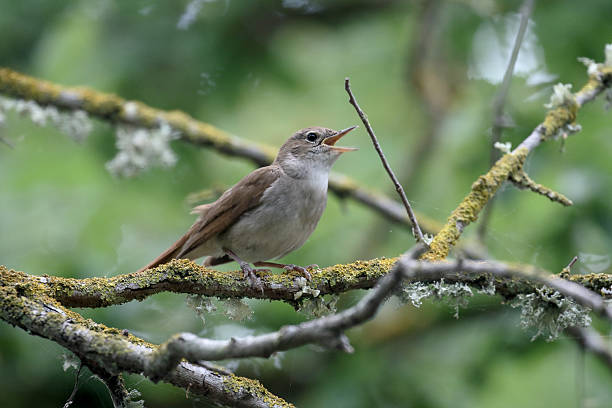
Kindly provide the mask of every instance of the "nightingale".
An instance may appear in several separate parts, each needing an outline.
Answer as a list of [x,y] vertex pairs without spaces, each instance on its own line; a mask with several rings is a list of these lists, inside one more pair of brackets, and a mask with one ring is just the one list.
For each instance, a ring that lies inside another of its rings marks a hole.
[[185,234],[157,258],[140,270],[145,270],[175,259],[196,259],[207,255],[203,265],[212,266],[234,261],[239,264],[245,276],[253,286],[259,286],[259,281],[249,263],[257,266],[282,268],[288,271],[294,270],[311,279],[307,269],[316,265],[306,267],[270,262],[300,248],[313,232],[326,206],[329,173],[332,166],[342,153],[355,150],[356,148],[335,146],[338,140],[357,126],[338,131],[322,127],[310,127],[297,131],[283,144],[271,165],[254,170],[225,192],[213,203],[197,206],[191,211],[199,217]]

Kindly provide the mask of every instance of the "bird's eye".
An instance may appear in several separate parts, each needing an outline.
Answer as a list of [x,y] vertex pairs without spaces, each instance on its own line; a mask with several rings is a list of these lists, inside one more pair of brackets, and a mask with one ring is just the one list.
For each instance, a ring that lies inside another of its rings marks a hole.
[[316,141],[318,137],[316,133],[312,132],[311,132],[307,134],[306,139],[310,142],[314,142]]

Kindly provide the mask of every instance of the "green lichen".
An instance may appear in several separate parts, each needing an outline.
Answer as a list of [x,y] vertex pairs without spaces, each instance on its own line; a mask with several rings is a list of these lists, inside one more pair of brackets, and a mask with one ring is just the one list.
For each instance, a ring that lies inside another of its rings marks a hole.
[[511,175],[511,180],[520,188],[527,188],[536,193],[544,196],[548,198],[553,202],[557,202],[565,206],[570,206],[574,203],[568,198],[566,196],[536,182],[529,177],[526,172],[521,169]]
[[236,394],[243,394],[252,395],[263,401],[268,407],[286,408],[295,407],[294,405],[285,401],[281,398],[269,392],[259,381],[242,377],[240,377],[233,375],[224,376],[223,381],[224,387]]
[[479,177],[477,181],[473,183],[470,192],[453,212],[442,229],[434,238],[429,249],[420,259],[431,261],[442,260],[446,258],[450,250],[456,243],[462,233],[464,228],[472,222],[476,221],[480,212],[503,183],[514,172],[522,167],[528,152],[527,148],[521,148],[518,151],[502,156],[489,171],[488,173]]

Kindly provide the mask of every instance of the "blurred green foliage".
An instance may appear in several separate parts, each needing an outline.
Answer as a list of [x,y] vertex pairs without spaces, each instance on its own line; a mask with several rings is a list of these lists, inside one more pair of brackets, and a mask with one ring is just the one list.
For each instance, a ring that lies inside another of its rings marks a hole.
[[[241,137],[278,146],[297,128],[314,125],[343,128],[358,122],[343,90],[343,78],[349,76],[358,99],[371,120],[389,160],[401,178],[412,151],[429,125],[422,98],[408,78],[408,67],[424,56],[409,53],[423,23],[422,2],[380,1],[207,1],[187,30],[176,27],[188,1],[82,1],[0,0],[0,64],[65,85],[84,85],[166,109],[180,109]],[[597,359],[582,355],[573,341],[529,342],[530,335],[518,329],[517,313],[491,299],[478,298],[454,320],[450,308],[429,302],[421,308],[388,304],[374,321],[349,333],[357,352],[349,356],[308,347],[282,354],[277,361],[249,360],[237,364],[237,374],[260,378],[271,391],[302,407],[539,407],[610,406],[612,375]],[[0,134],[13,148],[0,143],[0,263],[31,273],[78,277],[115,275],[136,270],[172,243],[194,221],[184,198],[192,192],[220,185],[229,186],[253,168],[249,163],[179,142],[172,143],[180,161],[172,169],[155,169],[132,179],[114,179],[103,167],[115,154],[113,127],[100,122],[87,140],[78,144],[51,128],[40,128],[10,113]],[[558,142],[542,146],[528,159],[528,172],[537,181],[567,194],[576,204],[565,209],[538,196],[506,186],[497,200],[486,243],[492,257],[530,263],[557,272],[576,254],[582,255],[575,272],[610,272],[609,255],[612,244],[612,172],[610,128],[612,121],[600,100],[579,112],[584,131],[567,139],[562,153]],[[436,64],[443,65],[452,89],[445,114],[439,118],[439,139],[408,189],[414,208],[442,222],[488,165],[491,104],[497,87],[481,80],[468,80],[476,32],[485,22],[498,26],[521,6],[518,1],[457,0],[440,3],[435,31]],[[189,331],[215,337],[265,332],[305,319],[285,304],[249,301],[255,312],[253,321],[231,322],[219,311],[206,317],[205,325],[185,303],[184,296],[163,294],[135,303],[99,310],[81,310],[84,315],[159,343],[175,332]],[[536,3],[533,28],[547,71],[577,88],[586,80],[585,70],[575,59],[581,55],[602,61],[604,45],[612,39],[611,1],[591,0],[588,5],[566,0]],[[352,202],[330,197],[326,214],[305,247],[285,258],[285,262],[326,265],[401,253],[414,242],[407,230]],[[61,407],[72,390],[74,371],[62,371],[61,347],[0,322],[0,394],[5,407]],[[503,140],[517,144],[542,120],[551,82],[534,87],[515,77],[506,108],[515,125],[505,130]],[[394,194],[362,129],[346,139],[361,150],[341,158],[335,168],[369,187]],[[138,376],[128,376],[128,385],[142,391],[147,407],[200,407],[208,404],[171,386],[152,384]],[[74,406],[112,406],[103,385],[85,373]],[[360,292],[343,295],[339,306],[354,304]],[[475,239],[475,226],[467,229],[465,240]]]

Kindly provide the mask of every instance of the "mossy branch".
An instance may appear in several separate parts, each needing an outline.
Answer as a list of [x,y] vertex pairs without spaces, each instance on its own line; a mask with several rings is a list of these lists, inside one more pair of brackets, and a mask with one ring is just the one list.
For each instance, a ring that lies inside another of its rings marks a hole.
[[[149,343],[126,332],[96,323],[66,308],[56,300],[39,291],[34,291],[30,283],[25,285],[5,279],[5,270],[3,268],[0,283],[0,318],[13,325],[21,328],[32,334],[51,340],[71,351],[94,372],[105,372],[111,377],[124,373],[143,373],[149,357],[156,351],[158,346]],[[160,380],[188,390],[192,393],[204,396],[219,404],[240,407],[291,407],[291,405],[267,391],[258,381],[210,370],[200,365],[182,362]]]
[[[88,366],[109,374],[111,378],[123,372],[144,373],[154,381],[161,380],[206,396],[219,403],[234,406],[291,406],[267,391],[259,382],[239,377],[200,365],[180,361],[183,356],[197,362],[204,354],[210,358],[224,358],[229,351],[235,356],[264,355],[276,350],[295,347],[310,341],[321,341],[316,332],[305,337],[286,339],[286,329],[262,337],[254,347],[250,340],[230,342],[231,347],[221,341],[204,343],[192,336],[171,340],[172,344],[186,340],[197,349],[171,346],[172,354],[166,354],[167,345],[162,349],[124,331],[107,327],[84,318],[66,307],[100,307],[142,299],[152,294],[167,291],[225,297],[252,297],[284,300],[295,304],[295,294],[303,289],[296,274],[261,274],[264,293],[253,289],[240,272],[219,272],[208,269],[186,260],[176,260],[151,270],[108,278],[73,279],[30,275],[0,266],[0,318],[31,333],[51,340],[74,352]],[[496,293],[508,299],[536,292],[544,285],[610,319],[612,314],[602,299],[611,293],[612,275],[600,274],[556,277],[533,266],[474,261],[436,262],[403,260],[399,263],[403,279],[408,282],[432,283],[436,282],[461,283],[487,290],[494,286]],[[356,261],[346,265],[336,265],[314,273],[308,285],[322,294],[339,293],[358,288],[371,288],[399,262],[397,258]],[[376,310],[368,307],[361,320],[355,320],[352,312],[344,311],[330,319],[308,322],[305,329],[296,333],[310,333],[310,328],[324,327],[323,334],[330,333],[330,339],[342,340],[341,331],[370,318]],[[373,291],[377,300],[387,298],[387,293]],[[302,300],[311,297],[314,291],[302,294]],[[242,343],[250,345],[244,350],[235,349]],[[363,304],[369,304],[369,298],[364,298]]]
[[597,70],[589,76],[588,82],[576,93],[567,95],[563,101],[549,110],[543,122],[513,151],[506,154],[496,162],[486,174],[482,176],[473,184],[470,192],[453,212],[442,229],[434,238],[430,246],[430,250],[423,255],[422,259],[431,261],[445,259],[457,242],[466,226],[476,221],[480,213],[504,182],[514,174],[519,174],[523,169],[523,165],[527,155],[541,143],[555,137],[560,131],[575,122],[577,113],[580,107],[592,100],[612,85],[612,67],[598,64]]
[[523,169],[521,169],[510,175],[510,180],[519,188],[526,188],[536,193],[546,197],[553,202],[557,202],[564,206],[569,206],[574,205],[572,201],[564,195],[538,183],[531,179]]
[[[64,307],[83,307],[96,308],[117,305],[136,300],[140,301],[154,294],[168,292],[191,294],[222,298],[251,298],[283,301],[298,307],[297,294],[301,293],[299,302],[313,297],[312,293],[305,293],[301,275],[295,272],[278,274],[267,272],[258,272],[263,288],[263,293],[248,282],[239,270],[226,272],[216,271],[187,260],[173,260],[154,269],[106,278],[86,278],[82,279],[31,275],[0,266],[0,285],[13,285],[23,292],[32,296],[44,296],[54,299]],[[321,296],[328,294],[341,294],[351,290],[372,288],[380,278],[388,273],[399,258],[376,258],[371,260],[335,265],[312,272],[312,278],[306,285]],[[595,274],[563,275],[564,279],[574,282],[607,298],[612,298],[612,274],[599,273]],[[496,292],[511,298],[521,293],[533,293],[536,287],[528,280],[500,280],[494,282]],[[464,283],[480,289],[489,285],[488,275],[484,272],[453,277],[453,282]],[[548,271],[521,264],[505,264],[506,268],[518,274],[538,273],[538,276],[551,275]],[[430,262],[422,262],[424,269],[429,267]],[[471,265],[467,259],[463,265]],[[474,261],[474,265],[483,263]]]

